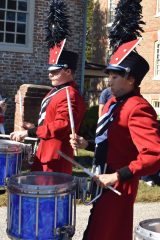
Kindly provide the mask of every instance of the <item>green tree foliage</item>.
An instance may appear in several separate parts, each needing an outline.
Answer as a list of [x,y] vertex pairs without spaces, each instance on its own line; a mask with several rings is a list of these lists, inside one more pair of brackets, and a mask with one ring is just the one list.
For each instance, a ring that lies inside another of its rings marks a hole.
[[86,60],[89,62],[104,64],[106,60],[106,56],[107,38],[107,31],[106,27],[107,19],[107,13],[105,9],[102,12],[100,1],[88,0],[87,15],[87,24],[86,43]]
[[92,53],[92,44],[91,39],[92,41],[92,35],[91,37],[92,33],[93,19],[94,2],[93,0],[92,0],[88,0],[87,15],[87,26],[86,41],[86,57],[87,61],[91,61]]

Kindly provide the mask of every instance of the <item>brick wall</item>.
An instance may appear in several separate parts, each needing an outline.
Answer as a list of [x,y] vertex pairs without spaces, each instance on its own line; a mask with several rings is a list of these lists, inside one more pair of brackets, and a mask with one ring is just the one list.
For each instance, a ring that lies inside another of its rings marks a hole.
[[16,104],[14,118],[14,130],[17,131],[22,129],[22,124],[23,122],[27,122],[37,125],[38,119],[41,103],[44,97],[50,91],[51,87],[42,85],[26,84],[22,84],[24,85],[21,85],[15,97],[15,102]]
[[[9,98],[8,104],[8,108],[6,112],[6,129],[8,133],[13,130],[14,115],[15,109],[15,96],[19,87],[23,84],[36,84],[49,85],[47,69],[48,59],[48,51],[45,46],[44,39],[45,35],[44,30],[44,24],[48,10],[49,0],[35,0],[35,14],[34,25],[33,48],[33,53],[28,53],[6,52],[0,51],[0,87],[1,85],[0,93],[3,96]],[[72,36],[68,39],[66,47],[77,52],[80,54],[76,80],[80,85],[82,49],[83,17],[84,10],[83,12],[84,1],[80,0],[66,0],[69,9],[69,13],[71,17],[71,22]]]
[[154,51],[155,53],[154,46],[155,48],[154,43],[155,43],[154,38],[155,33],[159,30],[160,30],[160,17],[156,17],[156,2],[158,1],[152,1],[144,0],[142,1],[143,11],[143,20],[147,23],[144,27],[143,42],[142,40],[141,45],[138,49],[137,47],[139,53],[148,61],[150,66],[150,70],[148,74],[146,76],[141,85],[141,89],[143,94],[149,94],[147,93],[153,94],[153,93],[157,94],[158,92],[160,95],[160,79],[158,80],[154,80]]

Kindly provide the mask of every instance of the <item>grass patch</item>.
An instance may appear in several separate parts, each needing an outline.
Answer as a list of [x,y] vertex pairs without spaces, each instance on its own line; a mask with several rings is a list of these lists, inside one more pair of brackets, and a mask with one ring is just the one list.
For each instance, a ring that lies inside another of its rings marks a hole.
[[82,149],[78,149],[78,157],[92,157],[93,159],[94,153],[93,152]]
[[0,207],[5,206],[7,206],[7,194],[6,191],[3,195],[2,192],[0,192]]
[[146,184],[145,182],[141,181],[140,182],[138,192],[136,199],[136,202],[156,202],[160,201],[160,186],[158,186],[156,185],[151,187]]

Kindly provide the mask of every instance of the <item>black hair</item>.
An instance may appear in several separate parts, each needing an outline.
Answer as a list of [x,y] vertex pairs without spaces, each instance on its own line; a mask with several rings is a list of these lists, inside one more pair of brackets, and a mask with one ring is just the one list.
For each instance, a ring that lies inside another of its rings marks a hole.
[[112,72],[118,74],[122,77],[125,77],[126,73],[124,69],[124,71],[114,70],[108,70],[108,72],[106,73],[110,74]]

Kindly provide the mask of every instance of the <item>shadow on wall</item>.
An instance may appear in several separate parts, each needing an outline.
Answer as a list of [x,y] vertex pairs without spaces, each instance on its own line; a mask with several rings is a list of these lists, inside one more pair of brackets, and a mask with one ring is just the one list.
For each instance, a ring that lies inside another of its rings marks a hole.
[[[108,11],[104,10],[102,12],[99,0],[96,1],[92,0],[88,0],[87,19],[87,24],[86,45],[86,59],[88,62],[100,64],[105,64],[106,62],[107,37],[107,26],[106,28],[107,20],[107,12]],[[104,89],[109,84],[106,84],[106,78],[103,77],[98,75],[96,77],[96,70],[94,76],[85,76],[84,93],[85,99],[89,106],[97,105],[98,103],[98,99],[102,89]]]
[[100,4],[98,0],[94,5],[93,12],[93,18],[92,25],[90,33],[91,45],[92,52],[91,53],[91,62],[105,64],[106,60],[106,56],[107,40],[107,30],[106,26],[107,22],[107,11],[102,11],[100,8]]

